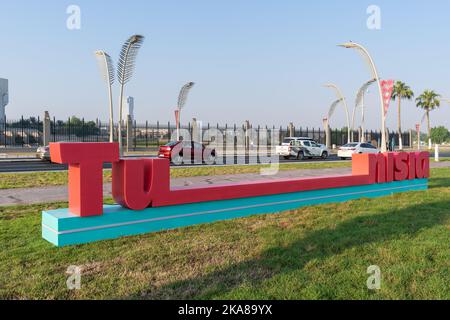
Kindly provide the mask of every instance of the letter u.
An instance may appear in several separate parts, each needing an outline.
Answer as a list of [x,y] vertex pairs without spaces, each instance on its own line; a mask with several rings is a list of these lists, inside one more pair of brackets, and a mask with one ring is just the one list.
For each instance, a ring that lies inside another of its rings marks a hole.
[[142,210],[150,206],[152,202],[168,196],[170,185],[170,171],[168,159],[131,159],[129,160],[122,160],[113,164],[113,181],[112,186],[113,196],[116,202],[123,206],[133,210]]

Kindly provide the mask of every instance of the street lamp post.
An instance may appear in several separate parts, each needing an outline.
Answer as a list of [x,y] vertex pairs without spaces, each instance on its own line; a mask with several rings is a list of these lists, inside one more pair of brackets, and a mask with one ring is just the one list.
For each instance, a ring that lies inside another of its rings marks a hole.
[[334,89],[340,102],[341,101],[342,101],[346,114],[347,125],[348,133],[348,143],[352,142],[351,141],[351,130],[350,125],[349,112],[345,97],[343,96],[341,91],[340,90],[335,84],[330,83],[328,84],[323,85],[328,88]]
[[330,132],[329,119],[327,118],[323,118],[323,124],[325,132],[325,142],[327,149],[331,149],[331,139]]
[[377,69],[373,60],[370,54],[366,48],[361,45],[357,43],[351,42],[340,44],[338,46],[346,48],[355,49],[359,51],[365,58],[371,69],[373,78],[376,79],[378,86],[380,99],[381,113],[381,133],[382,137],[381,142],[381,152],[387,152],[386,139],[386,125],[385,118],[384,102],[380,77],[379,77]]

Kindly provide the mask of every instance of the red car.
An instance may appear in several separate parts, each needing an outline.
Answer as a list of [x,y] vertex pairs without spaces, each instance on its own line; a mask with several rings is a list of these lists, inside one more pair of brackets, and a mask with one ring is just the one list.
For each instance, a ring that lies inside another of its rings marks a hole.
[[159,158],[165,158],[169,159],[172,163],[177,164],[186,164],[201,163],[214,164],[216,159],[216,153],[215,149],[211,149],[200,143],[191,141],[173,141],[159,148]]

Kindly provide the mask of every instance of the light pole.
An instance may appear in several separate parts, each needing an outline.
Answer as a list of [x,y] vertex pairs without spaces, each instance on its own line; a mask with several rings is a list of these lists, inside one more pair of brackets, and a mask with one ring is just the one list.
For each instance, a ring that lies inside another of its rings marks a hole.
[[8,93],[8,81],[9,80],[0,78],[0,123],[5,123],[6,121],[6,116],[5,109],[9,102]]
[[382,137],[381,142],[381,152],[387,152],[386,139],[386,125],[385,118],[384,101],[380,77],[379,77],[377,69],[373,60],[370,54],[366,48],[361,45],[357,43],[351,42],[340,44],[338,46],[346,48],[355,49],[357,50],[365,57],[368,64],[371,69],[372,74],[373,78],[377,80],[378,86],[380,99],[381,113],[381,133]]
[[331,138],[330,133],[329,118],[323,118],[323,124],[325,132],[325,142],[327,149],[331,149]]
[[177,141],[181,140],[180,139],[180,131],[181,115],[181,111],[184,107],[186,103],[189,91],[192,89],[195,84],[194,82],[189,82],[182,87],[180,91],[178,99],[177,110],[178,112],[176,122],[177,120],[176,126],[177,124]]
[[114,128],[113,111],[112,90],[112,86],[114,82],[115,78],[115,73],[113,63],[111,57],[105,52],[100,50],[95,52],[96,57],[100,68],[101,74],[104,80],[107,84],[108,89],[109,105],[109,117],[110,135],[109,142],[113,142],[113,132]]
[[351,136],[350,138],[351,132],[349,114],[349,112],[345,97],[343,96],[341,91],[340,90],[335,84],[330,83],[328,84],[323,85],[328,88],[334,89],[339,99],[340,100],[336,102],[338,102],[342,101],[346,114],[347,123],[348,133],[348,143],[352,142],[351,141]]
[[359,90],[356,97],[355,105],[353,110],[352,121],[352,132],[354,129],[356,111],[359,105],[361,105],[361,130],[362,132],[361,137],[361,141],[359,142],[365,142],[364,132],[365,130],[365,102],[364,104],[365,98],[365,94],[371,84],[373,84],[376,80],[377,79],[373,79],[369,81],[363,84],[363,85]]

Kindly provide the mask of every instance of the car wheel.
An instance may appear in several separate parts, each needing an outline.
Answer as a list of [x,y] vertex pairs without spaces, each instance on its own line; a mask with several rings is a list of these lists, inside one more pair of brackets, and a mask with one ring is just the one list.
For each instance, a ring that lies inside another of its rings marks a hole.
[[344,157],[340,157],[341,160],[346,160],[346,158]]
[[303,160],[304,158],[304,153],[301,151],[300,151],[297,156],[297,160]]
[[171,162],[176,165],[181,165],[183,161],[183,156],[179,154],[178,154],[173,157],[172,156]]
[[209,154],[205,162],[210,165],[211,165],[215,164],[216,160],[216,156],[213,154]]
[[323,152],[321,158],[325,160],[326,159],[328,158],[328,152]]

